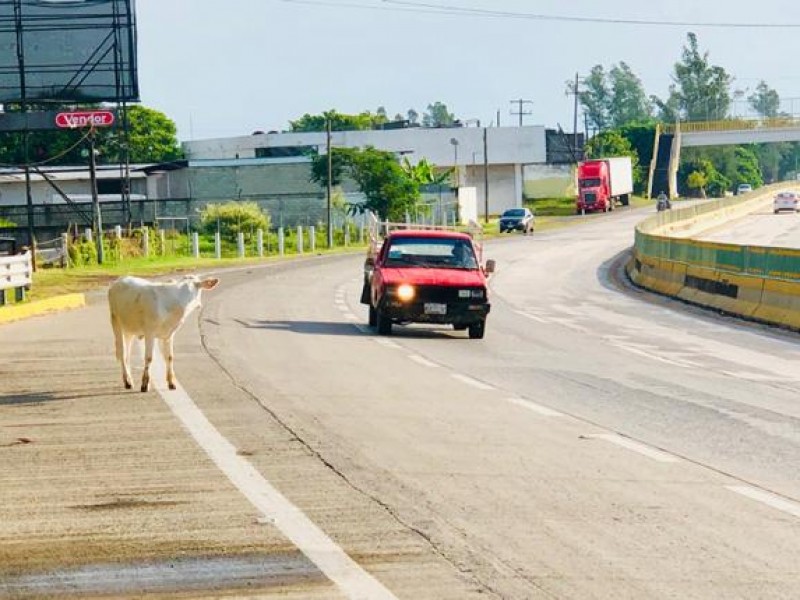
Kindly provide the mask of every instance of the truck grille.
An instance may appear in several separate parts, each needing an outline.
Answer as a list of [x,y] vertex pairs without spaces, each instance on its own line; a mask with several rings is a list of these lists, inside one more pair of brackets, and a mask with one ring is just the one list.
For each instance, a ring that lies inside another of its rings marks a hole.
[[[481,290],[481,288],[471,288],[431,286],[418,286],[415,301],[419,302],[452,303],[457,303],[461,302],[466,303],[475,302],[476,298],[463,298],[459,297],[459,290],[468,289],[476,291]],[[482,296],[479,301],[484,301],[485,296]]]
[[584,196],[584,203],[587,204],[592,204],[596,203],[597,199],[597,197],[595,193],[586,193]]

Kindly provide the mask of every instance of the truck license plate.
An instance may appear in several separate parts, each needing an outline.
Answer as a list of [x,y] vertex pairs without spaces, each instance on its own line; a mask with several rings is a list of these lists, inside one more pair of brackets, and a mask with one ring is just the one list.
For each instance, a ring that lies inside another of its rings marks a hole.
[[424,303],[424,310],[425,314],[436,315],[442,315],[446,314],[447,310],[447,305],[443,303]]

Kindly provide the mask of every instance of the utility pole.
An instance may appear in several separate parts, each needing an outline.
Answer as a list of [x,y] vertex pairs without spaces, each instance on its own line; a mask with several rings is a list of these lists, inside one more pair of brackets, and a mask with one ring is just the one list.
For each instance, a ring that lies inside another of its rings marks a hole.
[[579,75],[576,71],[573,91],[574,99],[573,131],[573,152],[577,153],[577,142],[578,138],[577,125],[578,100],[579,96]]
[[332,163],[331,124],[331,118],[326,119],[326,139],[327,161],[327,242],[329,250],[333,248],[332,204]]
[[96,238],[98,264],[102,265],[104,263],[103,230],[102,216],[97,187],[96,166],[96,157],[95,134],[93,126],[88,135],[89,141],[89,156],[90,182],[94,221],[94,226]]
[[489,198],[488,175],[488,155],[487,132],[487,128],[484,128],[483,133],[483,147],[484,169],[484,222],[489,223]]
[[523,105],[528,104],[533,104],[533,101],[529,100],[521,99],[516,100],[511,100],[510,103],[518,105],[518,112],[509,111],[511,115],[518,115],[519,119],[519,126],[522,127],[523,123],[523,116],[533,114],[529,111],[523,111]]

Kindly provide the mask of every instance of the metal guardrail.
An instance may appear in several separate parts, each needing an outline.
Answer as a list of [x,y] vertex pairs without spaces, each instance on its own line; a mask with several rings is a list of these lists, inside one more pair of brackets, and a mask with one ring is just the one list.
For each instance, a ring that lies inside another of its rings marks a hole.
[[11,289],[15,290],[16,297],[16,301],[23,301],[25,291],[32,283],[32,277],[33,269],[31,252],[29,251],[23,254],[12,256],[0,256],[0,306],[5,305],[7,301],[6,292]]

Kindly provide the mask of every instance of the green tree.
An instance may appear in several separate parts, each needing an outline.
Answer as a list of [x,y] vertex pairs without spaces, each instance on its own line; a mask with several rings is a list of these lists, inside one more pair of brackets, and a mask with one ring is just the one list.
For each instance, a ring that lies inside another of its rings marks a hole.
[[687,186],[691,189],[697,190],[699,195],[704,198],[706,197],[705,187],[708,183],[708,177],[703,173],[699,171],[692,171],[687,178]]
[[368,111],[355,115],[348,115],[339,113],[332,109],[319,115],[311,115],[307,113],[300,118],[294,121],[290,121],[290,132],[319,132],[326,131],[327,121],[330,120],[332,131],[346,131],[367,130],[371,129],[385,121],[385,115],[373,114]]
[[634,183],[640,183],[642,175],[638,166],[638,155],[628,139],[623,136],[618,130],[607,130],[591,138],[587,144],[585,149],[587,158],[596,158],[626,156],[630,156],[631,159]]
[[734,188],[743,183],[751,184],[754,189],[763,185],[763,179],[761,173],[757,156],[753,149],[742,146],[737,146],[734,151],[736,158],[736,167],[732,183]]
[[[350,206],[353,212],[364,212],[368,210],[375,213],[382,220],[403,220],[407,211],[412,213],[420,198],[420,184],[413,175],[406,171],[398,160],[396,154],[368,147],[363,149],[349,148],[334,148],[331,155],[332,167],[332,185],[339,185],[345,175],[354,180],[367,200]],[[327,156],[320,155],[313,158],[312,165],[311,180],[327,187]]]
[[687,36],[687,44],[683,48],[681,61],[674,64],[673,82],[667,101],[656,101],[664,117],[673,110],[677,113],[673,116],[688,120],[718,120],[727,117],[731,102],[730,87],[732,79],[724,68],[709,64],[708,52],[700,53],[696,34],[689,32]]
[[[598,64],[592,68],[589,75],[584,79],[582,89],[578,93],[578,99],[586,116],[588,125],[600,131],[605,130],[610,122],[609,115],[610,95],[603,66]],[[574,93],[574,82],[567,82],[569,93]]]
[[780,107],[780,98],[778,93],[767,85],[765,81],[761,80],[753,94],[748,97],[748,101],[752,107],[761,117],[770,118],[778,116],[778,112]]
[[427,109],[422,118],[422,127],[449,127],[453,125],[456,120],[454,114],[449,112],[446,105],[443,103],[438,101],[428,105]]
[[[183,156],[177,138],[177,129],[173,121],[164,114],[156,110],[139,105],[127,106],[129,160],[134,163],[165,162],[175,160]],[[112,131],[107,131],[98,136],[99,161],[105,163],[112,163],[119,162],[124,158],[120,150],[120,137]],[[120,127],[125,120],[125,111],[120,111],[118,117]]]
[[408,121],[412,124],[418,124],[419,122],[419,115],[417,111],[412,108],[407,111],[407,117]]
[[623,61],[611,68],[608,74],[610,93],[608,108],[608,115],[612,127],[620,127],[631,123],[647,121],[652,115],[652,104],[645,91],[639,77],[633,73],[629,66]]

